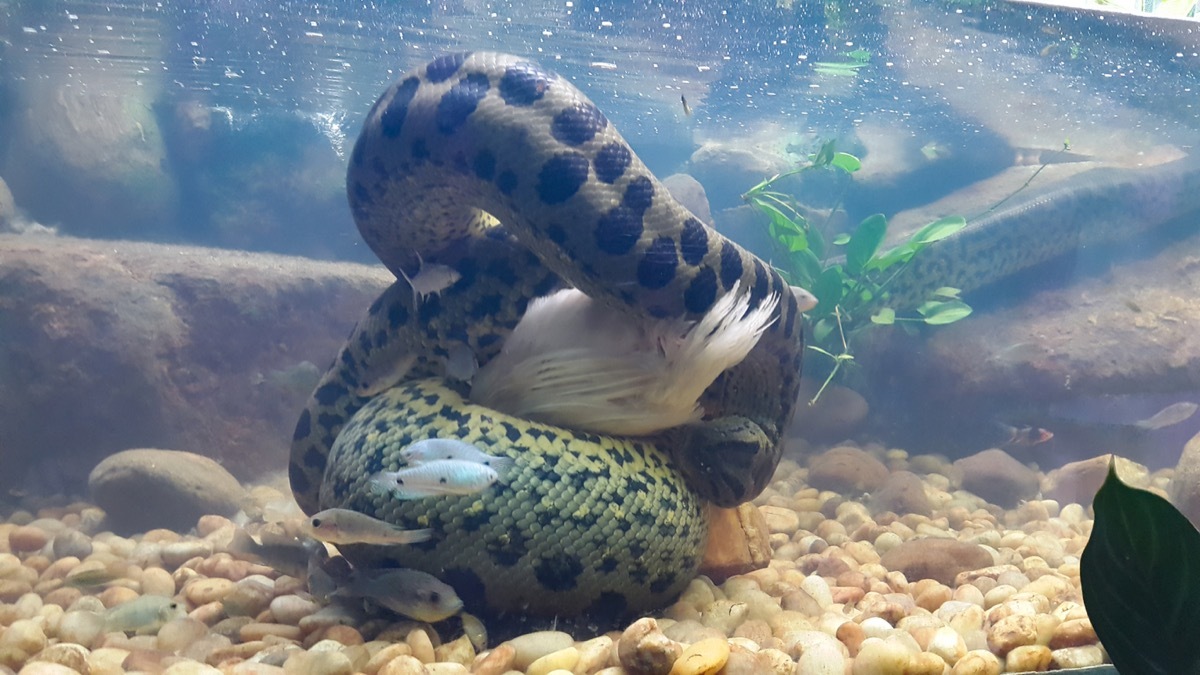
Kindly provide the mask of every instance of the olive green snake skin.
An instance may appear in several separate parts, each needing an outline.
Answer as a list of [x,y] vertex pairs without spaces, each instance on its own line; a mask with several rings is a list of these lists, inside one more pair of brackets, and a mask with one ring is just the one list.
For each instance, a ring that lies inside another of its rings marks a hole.
[[[351,158],[346,188],[360,233],[392,273],[417,274],[419,262],[449,266],[462,275],[451,287],[417,301],[407,281],[397,281],[374,304],[353,331],[312,395],[296,427],[289,469],[294,496],[307,513],[331,507],[352,508],[406,528],[432,528],[431,541],[400,547],[348,546],[342,550],[356,564],[410,567],[430,572],[454,587],[470,611],[618,619],[669,603],[695,574],[707,536],[704,503],[731,506],[756,497],[768,483],[780,458],[780,440],[796,399],[803,346],[798,305],[786,282],[768,265],[707,227],[671,198],[600,111],[570,83],[526,60],[501,54],[471,53],[443,56],[396,81],[371,109]],[[447,375],[449,359],[466,345],[482,366],[495,356],[530,300],[568,285],[633,316],[698,318],[731,288],[749,289],[752,308],[774,295],[780,298],[773,321],[746,359],[720,376],[701,397],[705,420],[644,439],[609,438],[516,419],[465,401],[467,385]],[[374,472],[402,468],[401,449],[430,437],[456,438],[516,461],[500,481],[480,494],[401,501],[372,492],[366,481]]]

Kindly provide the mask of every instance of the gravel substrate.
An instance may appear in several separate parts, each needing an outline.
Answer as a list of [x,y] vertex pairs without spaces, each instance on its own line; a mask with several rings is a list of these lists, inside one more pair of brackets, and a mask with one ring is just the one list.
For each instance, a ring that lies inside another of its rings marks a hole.
[[[175,675],[195,673],[427,674],[520,672],[543,675],[672,673],[937,674],[968,675],[1088,667],[1107,662],[1081,602],[1078,559],[1093,524],[1087,507],[1034,498],[1005,511],[959,489],[961,478],[946,459],[864,446],[927,514],[885,512],[880,494],[838,494],[808,486],[809,470],[785,459],[769,489],[756,501],[768,525],[774,554],[770,566],[714,585],[703,577],[695,579],[680,599],[655,617],[639,619],[624,630],[596,636],[545,630],[491,645],[482,627],[466,616],[461,634],[440,636],[432,626],[400,618],[382,618],[312,600],[300,580],[226,553],[236,525],[222,516],[204,516],[188,535],[159,529],[128,538],[103,531],[104,512],[86,503],[10,513],[0,532],[0,671],[26,674],[160,672]],[[251,489],[255,524],[281,517],[290,498],[276,488]],[[105,610],[135,600],[150,608],[129,619],[124,633]],[[1161,492],[1168,474],[1145,475],[1151,488]]]

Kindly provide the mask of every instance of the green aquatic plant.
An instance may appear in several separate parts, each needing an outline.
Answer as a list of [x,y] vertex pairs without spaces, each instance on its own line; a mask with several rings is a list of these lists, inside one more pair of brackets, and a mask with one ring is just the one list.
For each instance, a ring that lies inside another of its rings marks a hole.
[[846,59],[841,61],[828,61],[814,62],[813,67],[815,72],[822,75],[838,77],[855,77],[859,70],[869,65],[870,52],[862,49],[856,49],[846,53]]
[[[859,170],[862,162],[850,153],[838,152],[833,141],[825,143],[811,159],[809,164],[766,179],[742,195],[742,199],[767,216],[769,232],[782,259],[776,266],[790,284],[810,290],[819,302],[808,314],[813,329],[809,348],[832,359],[831,370],[811,403],[816,401],[834,377],[853,361],[851,345],[855,334],[870,325],[946,325],[969,316],[973,309],[959,298],[958,288],[941,287],[909,313],[899,313],[890,303],[889,287],[923,249],[962,230],[967,221],[957,216],[939,219],[918,230],[905,243],[880,251],[887,232],[887,219],[879,213],[866,218],[849,234],[840,234],[827,243],[822,226],[813,224],[796,198],[777,187],[781,180],[810,171],[831,170],[850,175]],[[834,247],[844,248],[844,256],[830,257]]]
[[1096,633],[1117,670],[1122,673],[1175,675],[1200,673],[1200,646],[1192,632],[1200,622],[1200,534],[1184,515],[1164,498],[1150,492],[1129,487],[1117,476],[1114,461],[1110,462],[1108,476],[1093,500],[1095,518],[1092,532],[1080,560],[1080,576],[1085,607]]

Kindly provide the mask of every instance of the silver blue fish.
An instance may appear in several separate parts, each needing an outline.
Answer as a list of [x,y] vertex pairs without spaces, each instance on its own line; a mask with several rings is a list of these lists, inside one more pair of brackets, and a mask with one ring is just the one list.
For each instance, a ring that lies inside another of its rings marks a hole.
[[498,470],[480,463],[457,459],[438,459],[396,471],[381,471],[370,477],[369,482],[372,490],[402,500],[417,499],[435,496],[474,494],[483,491],[500,479]]
[[511,458],[491,455],[481,450],[476,445],[455,439],[431,438],[413,443],[400,452],[400,456],[410,465],[414,466],[437,460],[461,460],[481,464],[495,469],[501,475],[514,464]]

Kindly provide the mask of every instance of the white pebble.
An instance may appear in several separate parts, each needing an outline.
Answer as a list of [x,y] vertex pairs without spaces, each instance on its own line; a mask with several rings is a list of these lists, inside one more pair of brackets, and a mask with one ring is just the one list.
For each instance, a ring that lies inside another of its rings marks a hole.
[[806,577],[800,584],[800,589],[808,593],[818,604],[823,609],[827,607],[833,603],[832,593],[828,584],[822,577],[815,573]]

